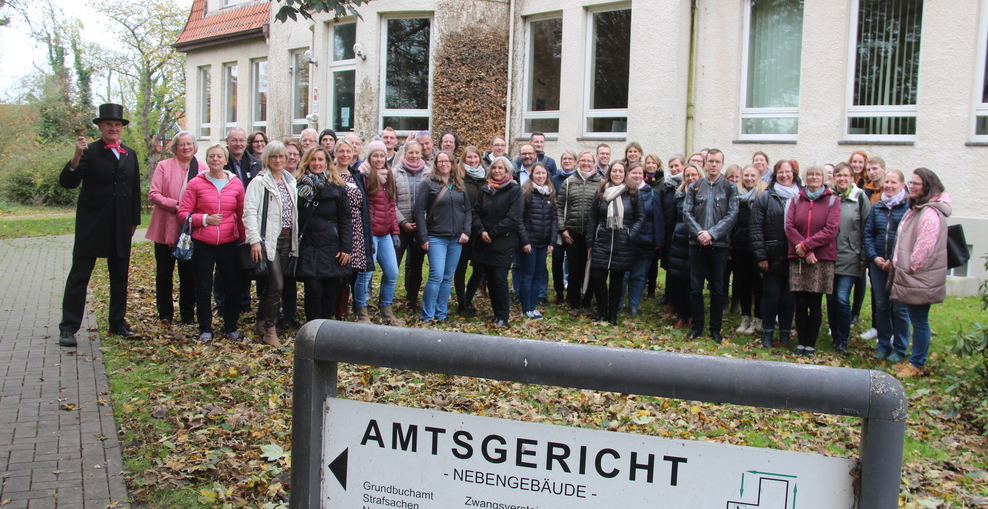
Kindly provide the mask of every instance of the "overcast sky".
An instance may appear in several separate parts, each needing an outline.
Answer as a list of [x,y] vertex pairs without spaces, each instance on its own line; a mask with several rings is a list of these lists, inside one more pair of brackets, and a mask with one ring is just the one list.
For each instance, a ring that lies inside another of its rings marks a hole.
[[[0,29],[0,98],[7,100],[15,97],[22,78],[33,71],[36,63],[44,69],[46,58],[43,46],[36,44],[28,34],[28,30],[18,14],[13,14],[11,24]],[[80,19],[84,26],[83,37],[87,40],[97,42],[106,47],[112,47],[112,41],[105,36],[111,32],[109,25],[98,16],[93,14],[88,0],[50,0],[62,9],[66,17],[75,17]],[[191,6],[192,0],[178,0],[178,4]],[[29,5],[39,6],[41,3],[33,3],[28,0]],[[100,86],[94,82],[94,87]],[[136,1],[135,6],[141,3]]]

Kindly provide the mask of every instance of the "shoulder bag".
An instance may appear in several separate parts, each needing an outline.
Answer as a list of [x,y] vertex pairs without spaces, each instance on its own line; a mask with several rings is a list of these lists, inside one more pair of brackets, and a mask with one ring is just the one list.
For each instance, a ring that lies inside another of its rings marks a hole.
[[254,261],[251,255],[252,245],[246,242],[238,245],[239,249],[242,269],[248,271],[257,278],[266,277],[268,268],[265,240],[269,201],[269,191],[265,188],[262,209],[262,219],[260,236],[261,238],[260,244],[262,256],[260,261]]

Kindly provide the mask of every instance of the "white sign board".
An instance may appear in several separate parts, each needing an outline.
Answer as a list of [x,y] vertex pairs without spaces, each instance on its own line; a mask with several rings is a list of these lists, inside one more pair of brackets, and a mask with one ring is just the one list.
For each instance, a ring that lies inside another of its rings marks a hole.
[[826,509],[855,507],[852,472],[857,460],[811,454],[646,436],[482,417],[328,398],[326,405],[322,476],[323,508],[365,508],[444,509],[459,507],[510,509],[591,508],[611,507],[632,508]]

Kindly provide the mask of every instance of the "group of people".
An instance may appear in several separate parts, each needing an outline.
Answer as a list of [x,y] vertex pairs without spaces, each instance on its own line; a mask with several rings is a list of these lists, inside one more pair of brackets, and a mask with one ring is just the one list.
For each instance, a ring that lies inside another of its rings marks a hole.
[[[305,129],[298,139],[269,140],[264,133],[232,128],[225,142],[206,148],[204,169],[197,160],[194,135],[180,131],[168,146],[174,157],[157,163],[148,196],[154,207],[147,237],[155,243],[159,318],[173,321],[172,284],[175,261],[171,254],[180,225],[192,224],[193,252],[191,263],[178,263],[180,321],[198,324],[202,341],[213,339],[213,302],[223,321],[225,335],[236,340],[238,315],[250,309],[252,280],[257,279],[256,335],[269,345],[278,346],[277,326],[298,325],[296,281],[303,283],[305,319],[345,318],[351,308],[361,323],[371,323],[368,307],[375,267],[382,269],[377,291],[380,321],[398,325],[393,309],[399,266],[405,264],[404,305],[422,321],[446,321],[454,287],[459,314],[477,315],[473,297],[486,287],[495,326],[508,327],[512,288],[526,318],[541,319],[552,277],[556,304],[616,325],[626,295],[631,315],[637,315],[643,298],[655,297],[660,264],[667,274],[661,302],[691,340],[702,336],[707,315],[702,292],[709,287],[709,335],[720,344],[729,277],[742,319],[738,333],[761,331],[763,346],[790,346],[795,318],[798,355],[813,356],[822,323],[822,298],[827,295],[830,329],[836,352],[844,353],[866,289],[865,274],[870,272],[878,359],[895,361],[906,376],[921,373],[929,347],[929,305],[944,300],[946,219],[951,202],[936,174],[920,167],[910,177],[859,151],[838,165],[781,160],[770,166],[767,154],[756,151],[750,164],[725,167],[724,153],[714,149],[662,159],[631,141],[618,161],[605,143],[593,151],[563,152],[558,163],[544,152],[545,135],[535,132],[512,161],[505,138],[496,136],[487,151],[461,145],[455,132],[442,132],[435,146],[429,131],[413,132],[401,145],[394,130],[387,128],[364,147],[360,135]],[[133,156],[118,144],[123,110],[105,116],[102,105],[98,126],[104,138],[88,145],[80,136],[75,155],[63,172],[63,186],[83,185],[79,209],[98,186],[115,185],[122,194],[121,169],[109,177],[91,176],[96,162],[105,165],[106,147],[122,162]],[[94,253],[82,253],[77,230],[77,252],[67,286],[62,345],[75,338],[79,273],[91,270]],[[120,311],[119,282],[111,266],[111,330],[132,335]],[[241,269],[242,251],[254,262],[268,262],[263,277]],[[115,218],[132,227],[139,219],[139,209]],[[130,248],[121,247],[111,256],[126,263]],[[913,329],[912,355],[905,359],[910,324]],[[422,288],[425,257],[429,260],[428,278]],[[133,189],[127,189],[128,205],[134,202]]]

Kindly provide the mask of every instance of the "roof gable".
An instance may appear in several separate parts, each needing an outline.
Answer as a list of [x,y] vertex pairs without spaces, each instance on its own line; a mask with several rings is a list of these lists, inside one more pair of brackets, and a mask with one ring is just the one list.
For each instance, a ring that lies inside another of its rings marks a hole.
[[179,37],[173,45],[178,50],[185,51],[215,44],[266,35],[265,25],[269,24],[270,14],[270,2],[266,0],[257,0],[222,9],[214,13],[206,12],[206,0],[194,0],[187,23]]

